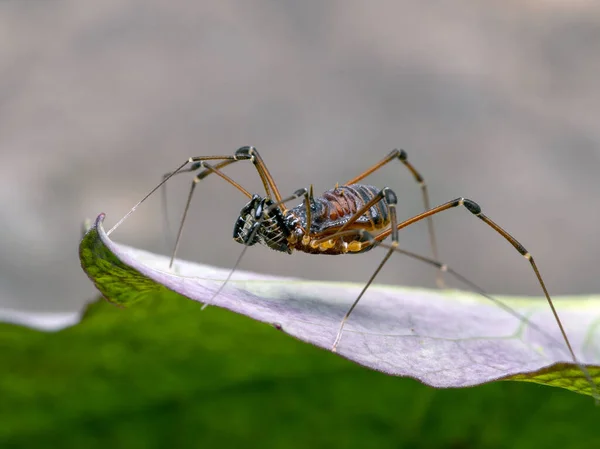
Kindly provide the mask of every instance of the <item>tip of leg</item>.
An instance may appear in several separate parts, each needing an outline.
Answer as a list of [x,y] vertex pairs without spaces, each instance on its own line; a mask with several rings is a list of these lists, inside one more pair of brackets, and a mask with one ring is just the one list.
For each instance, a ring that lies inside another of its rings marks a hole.
[[439,289],[444,289],[446,288],[446,284],[442,275],[441,274],[437,274],[439,275],[436,278],[436,284]]

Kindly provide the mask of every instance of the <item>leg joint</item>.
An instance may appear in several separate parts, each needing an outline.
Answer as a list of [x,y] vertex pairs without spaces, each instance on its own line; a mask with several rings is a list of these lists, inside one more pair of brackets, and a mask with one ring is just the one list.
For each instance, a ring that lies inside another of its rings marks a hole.
[[519,242],[515,240],[514,244],[513,245],[521,255],[525,257],[526,259],[531,260],[532,257],[531,256],[525,247]]
[[385,187],[382,191],[385,201],[387,204],[392,206],[396,206],[397,202],[398,202],[397,197],[394,191],[387,187]]
[[244,146],[242,147],[241,147],[235,152],[234,157],[236,160],[240,160],[249,159],[254,160],[254,154],[257,150],[252,146]]
[[463,206],[468,210],[475,215],[477,215],[481,214],[481,208],[478,204],[471,200],[470,199],[462,198],[461,201]]

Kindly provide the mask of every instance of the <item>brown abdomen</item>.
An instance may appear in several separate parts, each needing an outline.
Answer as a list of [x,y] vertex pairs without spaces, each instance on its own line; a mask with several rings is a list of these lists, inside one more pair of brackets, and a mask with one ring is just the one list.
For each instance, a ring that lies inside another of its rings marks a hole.
[[[326,231],[334,231],[345,223],[372,199],[380,193],[380,189],[369,185],[353,184],[346,186],[340,186],[325,192],[321,197],[314,200],[321,207],[316,208],[311,229],[311,234],[330,234]],[[389,216],[388,207],[384,199],[374,205],[348,228],[362,228],[368,231],[378,230],[385,227],[389,224]]]

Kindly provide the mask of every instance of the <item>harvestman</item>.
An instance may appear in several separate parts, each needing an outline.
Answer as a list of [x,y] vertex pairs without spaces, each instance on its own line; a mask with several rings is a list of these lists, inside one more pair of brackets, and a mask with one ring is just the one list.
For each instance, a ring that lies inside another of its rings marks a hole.
[[[335,352],[341,338],[345,324],[354,309],[379,272],[395,251],[420,260],[436,267],[442,272],[448,272],[519,319],[526,319],[522,315],[486,293],[476,285],[439,261],[432,218],[436,214],[460,206],[464,207],[503,237],[529,262],[542,289],[573,361],[577,365],[591,385],[594,397],[598,398],[597,388],[589,373],[576,356],[533,257],[517,240],[483,213],[479,205],[470,199],[460,197],[431,209],[427,189],[423,178],[408,160],[405,150],[394,150],[381,161],[349,181],[323,193],[320,197],[314,197],[312,187],[300,189],[288,197],[283,198],[258,151],[253,146],[240,147],[233,155],[190,157],[174,171],[165,175],[162,182],[151,191],[122,218],[108,233],[112,232],[142,203],[173,176],[180,173],[198,172],[193,180],[179,228],[175,245],[170,262],[171,267],[176,255],[186,217],[196,185],[210,174],[216,174],[248,197],[250,201],[243,207],[234,225],[233,239],[247,247],[260,243],[274,250],[291,254],[294,250],[314,254],[327,254],[332,255],[362,253],[370,250],[377,246],[389,249],[342,320],[331,350]],[[425,212],[399,223],[396,216],[397,196],[388,186],[382,189],[357,183],[392,161],[397,159],[407,168],[421,187]],[[399,230],[427,218],[433,259],[398,248]],[[265,196],[253,195],[224,173],[221,169],[236,162],[245,160],[252,162],[263,184]],[[298,206],[288,209],[284,204],[298,198],[304,199]],[[217,296],[227,281],[228,277],[213,297]],[[391,243],[382,243],[387,237],[391,237]],[[530,323],[531,327],[543,332],[538,326]],[[234,270],[243,256],[242,251]],[[218,161],[213,166],[209,161]]]

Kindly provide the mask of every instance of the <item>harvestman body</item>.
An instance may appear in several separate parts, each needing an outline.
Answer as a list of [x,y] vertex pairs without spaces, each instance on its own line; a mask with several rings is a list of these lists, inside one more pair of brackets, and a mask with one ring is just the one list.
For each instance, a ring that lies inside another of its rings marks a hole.
[[[297,190],[293,195],[283,198],[259,153],[254,147],[246,146],[240,148],[231,156],[209,156],[191,157],[174,171],[164,176],[163,181],[148,194],[108,232],[109,234],[116,228],[143,202],[169,179],[176,174],[199,171],[193,180],[179,229],[170,264],[174,261],[195,187],[203,179],[211,174],[216,174],[239,190],[251,200],[242,209],[234,227],[233,236],[234,240],[248,247],[258,243],[280,252],[291,254],[294,250],[314,254],[338,255],[343,254],[356,254],[368,251],[378,246],[389,250],[341,321],[332,349],[334,353],[341,339],[344,326],[350,315],[379,272],[395,251],[423,261],[453,275],[516,317],[525,319],[522,315],[487,294],[480,288],[438,260],[432,216],[446,210],[462,206],[505,238],[530,264],[544,293],[573,361],[581,370],[591,385],[594,397],[598,398],[597,388],[587,370],[577,359],[533,257],[515,238],[481,212],[480,206],[472,200],[460,197],[431,209],[426,186],[423,178],[407,159],[405,150],[394,150],[385,158],[366,171],[344,184],[327,191],[317,198],[313,196],[312,187]],[[421,187],[425,212],[399,223],[396,216],[397,196],[388,186],[382,189],[373,186],[357,183],[396,158],[408,169]],[[403,250],[398,247],[398,230],[427,218],[433,259]],[[250,160],[256,168],[266,193],[264,197],[251,194],[222,171],[224,167],[243,160]],[[289,210],[284,203],[303,197],[303,203]],[[227,281],[228,277],[214,296],[218,295]],[[382,243],[387,237],[391,237],[391,243]],[[214,166],[206,161],[218,161]],[[530,322],[531,327],[539,328]]]

